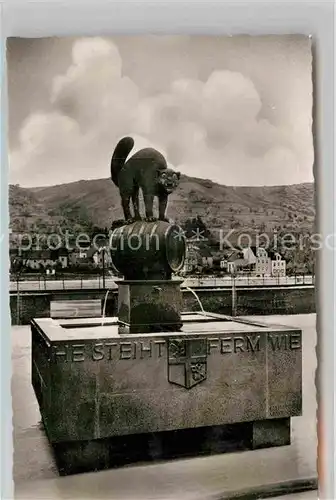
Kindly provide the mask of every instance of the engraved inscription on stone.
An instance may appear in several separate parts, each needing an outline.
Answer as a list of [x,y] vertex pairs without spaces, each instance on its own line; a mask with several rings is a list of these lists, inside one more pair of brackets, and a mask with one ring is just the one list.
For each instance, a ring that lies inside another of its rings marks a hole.
[[273,351],[283,351],[301,349],[302,347],[301,338],[301,334],[297,332],[291,332],[293,333],[269,334],[268,339],[269,345]]
[[[91,344],[77,343],[53,345],[53,362],[62,362],[75,363],[90,360],[97,362],[102,360],[109,361],[115,358],[119,360],[147,360],[151,358],[160,358],[166,356],[170,359],[180,359],[188,357],[188,346],[192,345],[194,350],[201,345],[201,356],[218,354],[223,355],[250,353],[251,355],[261,351],[263,345],[260,333],[241,336],[233,336],[211,337],[200,339],[194,339],[191,345],[188,339],[181,338],[165,340],[155,340],[151,339],[113,342],[99,342]],[[272,333],[267,334],[268,347],[273,351],[290,351],[302,349],[301,334],[297,332],[289,333]],[[190,365],[190,377],[195,381],[200,381],[207,376],[204,362],[199,363],[193,360]]]
[[83,344],[72,344],[72,361],[84,361],[85,359],[84,353],[85,345]]
[[254,335],[247,335],[242,337],[234,336],[236,337],[230,336],[218,338],[208,338],[208,355],[215,352],[219,352],[222,354],[238,353],[249,352],[256,352],[260,351],[261,347],[260,342],[261,336],[257,334]]
[[166,340],[149,340],[147,341],[132,341],[110,342],[101,342],[93,344],[62,344],[53,346],[53,355],[51,359],[55,362],[80,362],[90,360],[98,362],[104,360],[111,361],[115,355],[120,360],[129,360],[133,359],[145,360],[153,357],[160,358],[164,356]]

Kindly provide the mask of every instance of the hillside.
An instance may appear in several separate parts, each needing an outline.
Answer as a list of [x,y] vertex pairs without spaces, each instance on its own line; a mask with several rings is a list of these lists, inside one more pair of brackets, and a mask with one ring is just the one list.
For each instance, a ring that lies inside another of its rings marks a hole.
[[18,185],[9,185],[9,206],[10,224],[13,232],[19,232],[42,231],[46,230],[50,231],[57,230],[64,222],[60,216],[49,209],[43,201],[38,198],[32,190],[19,187]]
[[[220,185],[208,180],[182,176],[178,189],[171,195],[168,210],[168,217],[183,225],[187,219],[199,216],[211,232],[233,229],[240,232],[257,230],[270,232],[275,228],[296,231],[312,231],[314,222],[314,185],[309,183],[296,185],[268,187],[235,187]],[[75,232],[92,226],[109,227],[114,220],[122,218],[122,214],[118,190],[109,179],[97,179],[47,187],[28,189],[10,185],[10,209],[11,225],[13,232],[27,230],[38,232],[47,228],[55,230],[68,228]]]

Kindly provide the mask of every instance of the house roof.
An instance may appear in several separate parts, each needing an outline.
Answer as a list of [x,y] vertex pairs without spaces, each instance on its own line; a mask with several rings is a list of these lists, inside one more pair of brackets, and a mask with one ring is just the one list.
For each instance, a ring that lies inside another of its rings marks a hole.
[[71,249],[70,251],[73,252],[75,249],[75,251],[79,251],[81,249],[86,249],[86,250],[91,247],[91,243],[90,241],[82,240],[78,238],[69,238],[68,242]]
[[20,256],[24,258],[32,260],[37,259],[47,259],[56,260],[60,256],[68,256],[69,252],[66,248],[56,249],[38,249],[26,250],[15,248],[10,248],[9,253],[11,257]]
[[257,252],[258,248],[261,248],[265,250],[266,251],[268,256],[271,260],[275,260],[277,254],[281,255],[280,252],[275,251],[266,249],[262,246],[258,247],[255,246],[251,246],[247,248],[250,248],[255,256],[257,256]]
[[189,241],[187,244],[187,250],[188,252],[193,251],[197,252],[197,254],[201,257],[213,257],[213,253],[212,253],[210,248],[206,245],[201,243],[202,242],[198,242],[194,241]]
[[235,265],[237,266],[241,266],[244,267],[249,265],[250,264],[248,260],[246,259],[238,259],[235,261]]
[[87,252],[87,257],[88,259],[93,257],[96,253],[99,253],[99,250],[97,248],[93,246],[94,247],[89,248]]
[[58,251],[58,255],[61,256],[68,256],[69,252],[69,250],[68,249],[64,247],[65,248],[60,248]]
[[228,256],[227,261],[230,262],[236,262],[238,260],[243,258],[243,252],[239,250],[235,250]]
[[92,264],[92,259],[87,257],[80,259],[80,262],[79,260],[78,265]]
[[248,248],[244,248],[243,251],[244,258],[251,264],[257,263],[256,262],[256,255],[253,251],[251,247],[246,247]]
[[210,251],[206,249],[202,249],[200,253],[202,257],[209,258],[213,258],[211,251]]
[[[267,255],[272,261],[275,260],[277,255],[280,255],[281,259],[281,260],[285,260],[283,256],[277,251],[267,250],[265,249],[267,253]],[[257,253],[257,248],[255,247],[251,247],[251,248],[256,256]],[[259,247],[262,248],[264,247]]]
[[33,250],[30,254],[26,255],[29,260],[55,260],[53,254],[52,256],[52,251],[48,250]]

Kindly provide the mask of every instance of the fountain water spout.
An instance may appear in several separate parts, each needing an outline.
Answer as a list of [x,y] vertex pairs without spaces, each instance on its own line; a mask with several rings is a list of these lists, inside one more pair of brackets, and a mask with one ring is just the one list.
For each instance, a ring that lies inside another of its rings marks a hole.
[[110,290],[109,288],[106,292],[104,300],[102,315],[102,321],[101,326],[105,325],[104,324],[106,310],[106,306],[108,295],[110,291]]
[[198,296],[194,290],[187,286],[183,287],[193,294],[197,301],[201,309],[201,311],[203,315],[206,315],[206,313],[200,300]]

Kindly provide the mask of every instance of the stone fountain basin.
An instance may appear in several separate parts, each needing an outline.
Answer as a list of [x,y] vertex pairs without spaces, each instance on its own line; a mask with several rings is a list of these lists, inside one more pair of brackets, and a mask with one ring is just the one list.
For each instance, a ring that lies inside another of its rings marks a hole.
[[[183,327],[179,332],[138,334],[118,334],[118,318],[68,319],[34,318],[31,323],[32,341],[32,381],[46,432],[51,443],[96,440],[133,434],[150,433],[247,422],[253,422],[255,446],[290,444],[290,417],[302,415],[302,338],[300,329],[251,321],[209,313],[182,313]],[[281,439],[275,430],[281,426]],[[267,429],[267,440],[261,430]]]

